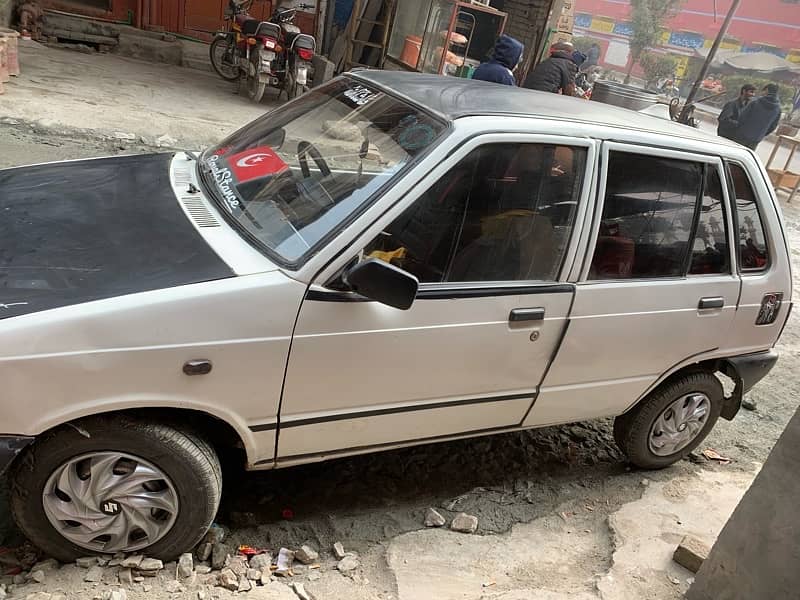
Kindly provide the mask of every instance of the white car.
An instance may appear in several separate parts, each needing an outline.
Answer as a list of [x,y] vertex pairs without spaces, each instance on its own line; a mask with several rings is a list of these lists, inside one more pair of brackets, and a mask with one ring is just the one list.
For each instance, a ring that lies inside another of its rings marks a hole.
[[[342,76],[248,125],[200,156],[185,152],[58,163],[0,170],[0,471],[9,466],[12,512],[23,531],[48,554],[66,560],[90,553],[135,552],[171,559],[197,544],[216,514],[223,482],[217,448],[241,447],[249,469],[271,469],[378,450],[603,417],[615,417],[615,437],[632,463],[644,468],[662,468],[684,457],[704,438],[720,416],[734,418],[743,394],[768,372],[778,357],[774,349],[791,309],[791,273],[779,207],[763,168],[750,150],[694,129],[606,105],[457,78],[365,71]],[[721,374],[736,386],[724,394]]]

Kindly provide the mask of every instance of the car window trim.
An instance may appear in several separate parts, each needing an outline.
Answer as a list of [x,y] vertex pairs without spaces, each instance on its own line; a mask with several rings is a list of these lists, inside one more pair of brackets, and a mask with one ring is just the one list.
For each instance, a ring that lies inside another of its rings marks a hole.
[[[746,166],[740,161],[733,159],[725,159],[724,163],[730,201],[734,231],[735,253],[737,274],[742,277],[762,276],[771,271],[773,266],[773,244],[769,227],[765,226],[761,200],[756,188],[753,184],[753,180]],[[749,269],[743,268],[740,261],[739,232],[739,220],[738,209],[736,205],[736,191],[733,177],[730,171],[730,165],[736,165],[743,171],[750,187],[768,251],[768,258],[767,263],[763,268]]]
[[[617,152],[707,164],[720,164],[720,156],[701,154],[692,152],[613,141],[603,141],[599,152],[600,164],[600,176],[594,208],[595,212],[591,227],[591,233],[583,259],[583,265],[578,282],[583,283],[628,282],[651,281],[663,281],[671,279],[686,279],[686,270],[683,276],[617,279],[603,279],[599,280],[589,279],[589,273],[599,235],[599,228],[604,208],[608,177],[609,161],[610,152]],[[687,253],[691,254],[688,248]]]
[[[388,217],[388,224],[412,204],[405,201],[413,195],[412,202],[416,200],[474,150],[482,146],[497,143],[509,143],[550,144],[584,148],[586,152],[581,191],[573,225],[556,281],[530,281],[531,286],[566,283],[574,261],[580,258],[580,233],[576,234],[576,229],[582,225],[593,193],[590,183],[594,180],[600,141],[589,137],[561,136],[557,134],[494,130],[467,135],[458,145],[453,147],[441,160],[423,173],[421,177],[345,246],[341,249],[314,274],[311,286],[318,290],[328,290],[351,261],[355,260],[363,247],[372,240],[379,230],[373,231],[378,223]],[[427,285],[461,285],[466,282],[445,282],[436,284],[421,284],[419,289],[424,290]],[[474,288],[485,287],[485,282],[475,282]],[[520,283],[518,280],[504,283]]]
[[[729,264],[727,272],[719,273],[693,274],[687,271],[687,276],[691,278],[737,276],[734,270],[734,260],[731,239],[732,224],[730,202],[725,174],[724,163],[719,157],[713,164],[713,168],[716,169],[720,184],[720,189],[722,193],[722,204],[725,227],[724,231],[729,257]],[[707,171],[703,179],[703,198],[705,195],[708,178]],[[696,234],[696,230],[691,241],[693,245]],[[707,170],[712,164],[709,163],[705,165]],[[691,259],[688,267],[691,269]],[[698,212],[698,223],[699,221],[699,210]]]

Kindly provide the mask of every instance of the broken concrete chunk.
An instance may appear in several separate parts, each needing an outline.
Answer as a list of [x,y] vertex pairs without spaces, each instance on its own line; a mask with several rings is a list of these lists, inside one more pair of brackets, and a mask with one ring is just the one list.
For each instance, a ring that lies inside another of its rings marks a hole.
[[186,590],[180,582],[173,580],[166,582],[165,589],[168,593],[173,594],[181,593]]
[[257,569],[249,568],[246,573],[247,579],[251,581],[259,581],[262,575],[262,571]]
[[195,570],[196,574],[201,575],[206,575],[210,573],[212,568],[208,565],[200,564],[195,567]]
[[43,571],[56,570],[61,566],[57,560],[51,558],[44,560],[38,562],[31,567],[31,571]]
[[682,566],[695,573],[698,571],[703,562],[707,557],[710,551],[709,547],[702,541],[692,536],[688,535],[683,538],[673,555],[673,560]]
[[35,571],[31,571],[29,575],[30,580],[41,584],[45,582],[46,578],[45,572],[42,570],[37,570]]
[[334,556],[339,560],[343,559],[347,555],[341,542],[335,542],[333,548]]
[[238,592],[247,592],[252,589],[252,585],[249,579],[245,576],[241,576],[238,581]]
[[128,585],[132,585],[134,581],[132,571],[131,569],[121,569],[118,574],[118,577],[121,584]]
[[52,600],[52,596],[50,593],[42,592],[37,592],[27,595],[24,600]]
[[226,535],[225,530],[221,527],[217,525],[212,525],[208,531],[203,539],[203,542],[212,544],[212,545],[223,543]]
[[239,587],[239,582],[238,578],[234,572],[230,569],[223,569],[220,573],[218,577],[218,585],[222,587],[231,591],[237,591]]
[[215,570],[220,570],[224,568],[228,559],[230,554],[230,550],[228,546],[221,543],[219,543],[214,545],[211,558],[211,567]]
[[122,568],[138,568],[140,564],[144,559],[144,555],[133,555],[123,560],[121,564]]
[[155,571],[162,570],[164,567],[162,560],[151,558],[144,558],[140,563],[138,567],[139,570],[144,572],[147,571]]
[[122,589],[117,589],[110,592],[108,600],[127,600],[127,594],[126,590]]
[[191,553],[184,553],[179,558],[176,569],[176,575],[178,580],[184,580],[190,578],[194,572],[194,561]]
[[741,403],[742,408],[749,411],[756,411],[757,409],[757,404],[755,400],[749,399],[744,399]]
[[262,586],[266,586],[270,584],[271,582],[271,574],[268,568],[267,570],[262,572],[262,575],[260,579],[260,582]]
[[297,582],[293,583],[293,588],[296,594],[300,600],[314,600],[314,597],[305,589],[303,584]]
[[466,533],[475,533],[478,526],[478,518],[474,516],[463,513],[459,513],[453,520],[451,524],[451,530]]
[[308,545],[303,545],[299,550],[295,552],[295,558],[299,561],[304,564],[311,564],[315,562],[319,559],[319,553]]
[[209,542],[204,542],[199,544],[196,550],[196,556],[199,561],[206,561],[210,558],[213,548],[213,544]]
[[208,593],[204,590],[199,590],[197,593],[197,600],[208,600],[209,597]]
[[440,527],[445,525],[446,521],[445,519],[439,512],[432,508],[428,508],[426,512],[424,523],[426,527]]
[[81,557],[76,559],[75,563],[78,567],[83,568],[87,568],[87,569],[96,565],[98,561],[96,556],[89,556],[87,557]]
[[[144,577],[140,576],[135,576],[134,575],[133,580],[135,583],[142,583],[145,579]],[[150,587],[148,586],[144,586],[145,588]],[[147,591],[146,589],[144,590]]]
[[50,600],[68,600],[66,594],[60,592],[56,592],[52,594],[51,593]]
[[89,568],[84,578],[84,581],[92,583],[96,583],[102,581],[104,569],[98,566],[94,566]]
[[356,555],[349,554],[339,561],[337,565],[337,569],[341,572],[345,573],[348,572],[353,571],[359,567],[360,563]]
[[258,554],[251,557],[249,563],[251,568],[265,572],[269,575],[270,566],[272,562],[272,556],[267,553],[261,553],[263,554]]

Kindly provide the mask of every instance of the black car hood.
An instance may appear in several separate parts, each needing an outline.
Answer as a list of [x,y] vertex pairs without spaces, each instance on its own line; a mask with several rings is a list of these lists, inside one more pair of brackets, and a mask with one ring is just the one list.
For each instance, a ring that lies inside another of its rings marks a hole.
[[88,301],[228,277],[234,274],[200,236],[179,205],[170,185],[169,173],[170,153],[49,164],[0,170],[0,319]]

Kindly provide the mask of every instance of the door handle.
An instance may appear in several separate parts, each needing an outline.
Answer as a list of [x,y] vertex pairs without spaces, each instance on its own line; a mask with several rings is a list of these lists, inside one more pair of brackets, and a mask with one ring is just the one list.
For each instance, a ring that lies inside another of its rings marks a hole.
[[709,297],[705,298],[700,298],[698,305],[698,309],[719,309],[724,307],[725,302],[723,297]]
[[541,307],[536,308],[520,308],[511,310],[509,317],[509,322],[538,321],[544,320],[545,313],[545,309]]

